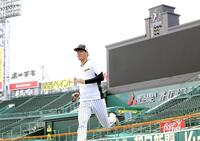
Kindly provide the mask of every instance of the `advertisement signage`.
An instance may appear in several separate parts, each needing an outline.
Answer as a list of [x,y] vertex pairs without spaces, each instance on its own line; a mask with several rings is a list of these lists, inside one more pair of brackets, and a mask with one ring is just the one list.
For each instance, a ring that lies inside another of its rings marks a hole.
[[148,89],[143,90],[126,92],[110,95],[107,98],[107,105],[111,107],[114,106],[119,106],[132,107],[143,106],[149,108],[155,107],[159,105],[164,102],[168,101],[168,100],[177,96],[187,94],[197,87],[199,86],[200,81],[196,81],[192,82],[182,83],[179,84],[166,86],[164,87],[160,87]]
[[177,120],[166,122],[164,122],[160,123],[160,131],[163,132],[177,131],[181,131],[180,130],[185,128],[185,120],[179,119]]
[[53,81],[42,83],[42,91],[46,92],[49,91],[64,90],[69,88],[73,86],[74,86],[74,82],[73,79],[64,79],[66,80],[61,80]]
[[0,19],[10,18],[11,17],[20,16],[21,14],[21,0],[1,0],[0,3]]
[[164,133],[148,134],[133,135],[118,137],[116,136],[112,138],[107,138],[94,140],[97,141],[199,141],[200,139],[200,129],[195,129],[197,130],[188,130],[180,132],[172,132]]
[[20,83],[10,84],[10,91],[22,89],[34,88],[39,86],[37,81],[32,81],[30,82],[26,82]]

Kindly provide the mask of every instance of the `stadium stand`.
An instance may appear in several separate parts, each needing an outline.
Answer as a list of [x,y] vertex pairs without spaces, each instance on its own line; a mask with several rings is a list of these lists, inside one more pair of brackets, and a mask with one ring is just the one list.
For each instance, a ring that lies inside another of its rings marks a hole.
[[[1,114],[0,123],[0,134],[2,138],[17,137],[22,137],[33,135],[44,135],[45,139],[45,134],[46,122],[53,121],[57,123],[54,126],[54,135],[72,132],[76,132],[78,124],[77,121],[77,110],[78,102],[73,103],[69,100],[71,100],[71,92],[68,93],[52,94],[41,96],[33,96],[26,97],[26,99],[18,105],[15,110],[6,112]],[[166,119],[173,116],[175,120],[177,117],[190,115],[192,113],[198,113],[200,110],[199,106],[200,104],[200,85],[188,93],[177,96],[173,98],[166,102],[161,103],[160,105],[151,109],[144,109],[139,112],[134,114],[128,118],[127,118],[125,113],[120,113],[120,111],[127,110],[131,110],[131,108],[123,107],[116,106],[108,108],[108,112],[112,112],[116,113],[119,119],[119,126],[114,127],[109,131],[97,131],[100,127],[95,117],[91,118],[89,125],[89,130],[95,130],[94,132],[88,133],[88,139],[117,138],[129,136],[135,134],[139,134],[160,133],[160,125],[158,119]],[[194,118],[186,118],[186,128],[199,127],[199,119],[195,117]],[[61,135],[64,137],[55,137],[55,139],[59,140],[75,140],[77,135]],[[28,104],[32,103],[36,104],[35,100],[38,100],[40,106],[32,107],[28,110],[25,108]],[[18,98],[11,100],[6,102],[7,104],[16,103],[18,102]],[[2,108],[6,106],[5,102]],[[25,109],[23,112],[23,107]]]
[[167,102],[163,104],[162,104],[158,107],[149,112],[146,112],[146,113],[148,116],[148,120],[153,119],[151,120],[156,119],[168,118],[170,117],[179,116],[187,114],[195,113],[200,111],[200,92],[199,90],[200,86],[197,87],[192,90],[194,91],[192,91],[187,94],[181,95],[172,99],[169,99],[171,100]]
[[[71,103],[71,94],[74,91],[70,91],[66,93],[59,93],[43,95],[31,96],[14,98],[14,99],[1,102],[0,105],[0,133],[1,137],[14,137],[25,136],[33,133],[34,132],[38,132],[38,130],[44,130],[41,132],[39,132],[44,134],[45,123],[43,120],[43,116],[45,115],[56,114],[60,112],[62,113],[65,112],[70,111],[77,107],[77,102],[73,103]],[[14,104],[14,107],[10,110],[5,110],[10,104]]]
[[[59,141],[70,140],[76,140],[76,132],[78,124],[77,121],[77,109],[79,102],[71,102],[71,95],[74,91],[71,91],[67,93],[60,93],[45,95],[32,96],[17,98],[7,101],[0,103],[1,107],[0,111],[10,104],[15,104],[14,109],[4,112],[0,114],[0,137],[4,138],[17,137],[17,138],[36,135],[36,136],[41,135],[45,138],[46,123],[54,121],[54,128],[53,132],[55,135],[54,139]],[[94,131],[88,133],[88,139],[94,140],[94,139],[98,140],[99,139],[117,138],[129,136],[137,134],[141,134],[160,133],[160,119],[164,119],[168,120],[169,117],[175,119],[176,119],[178,115],[180,120],[180,116],[186,116],[194,113],[198,114],[200,110],[200,86],[198,86],[194,88],[193,87],[192,91],[185,94],[181,94],[150,109],[138,106],[132,107],[126,107],[120,106],[108,107],[108,112],[116,113],[119,120],[119,125],[112,128],[108,131],[98,131],[98,129],[101,129],[100,125],[97,121],[96,117],[92,117],[89,122],[89,129]],[[199,119],[195,117],[191,118],[185,118],[186,128],[195,128],[199,127]],[[121,114],[121,111],[130,111],[135,109],[140,110],[140,112],[136,112],[129,117],[126,112]],[[74,135],[63,135],[64,133],[68,133],[70,132],[74,132]]]
[[33,97],[25,102],[24,101],[23,105],[18,106],[13,112],[13,113],[24,112],[35,111],[40,108],[51,102],[51,101],[55,100],[61,96],[61,94],[53,94],[51,95],[40,95]]
[[23,97],[15,98],[10,100],[2,101],[0,103],[0,109],[10,104],[14,104],[15,106],[16,107],[17,107],[29,99],[31,99],[29,98],[33,96],[28,96],[30,97]]
[[63,94],[57,98],[55,99],[54,99],[47,104],[42,107],[36,110],[40,111],[45,110],[58,108],[64,105],[66,105],[64,104],[71,102],[69,101],[71,98],[71,93],[66,93],[68,94]]

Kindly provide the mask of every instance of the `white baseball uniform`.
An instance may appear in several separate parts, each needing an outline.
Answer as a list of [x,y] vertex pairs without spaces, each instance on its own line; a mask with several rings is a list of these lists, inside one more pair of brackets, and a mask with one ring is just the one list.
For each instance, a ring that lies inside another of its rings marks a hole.
[[[80,103],[78,111],[78,123],[79,121],[78,134],[77,141],[86,141],[87,135],[87,127],[88,121],[91,115],[94,114],[95,114],[101,125],[105,128],[109,128],[111,126],[110,125],[107,112],[105,100],[100,98],[102,97],[101,96],[99,86],[97,83],[91,83],[87,84],[79,84],[80,96]],[[81,66],[79,74],[77,78],[86,80],[91,79],[95,77],[101,73],[102,71],[101,72],[94,63],[90,60],[88,60],[85,64]]]

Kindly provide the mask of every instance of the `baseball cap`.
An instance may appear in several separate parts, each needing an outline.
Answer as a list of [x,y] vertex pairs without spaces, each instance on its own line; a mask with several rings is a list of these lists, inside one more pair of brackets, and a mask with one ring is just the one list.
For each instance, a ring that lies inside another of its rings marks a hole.
[[84,50],[84,51],[88,52],[88,51],[85,45],[81,44],[77,47],[73,49],[75,50],[74,51]]

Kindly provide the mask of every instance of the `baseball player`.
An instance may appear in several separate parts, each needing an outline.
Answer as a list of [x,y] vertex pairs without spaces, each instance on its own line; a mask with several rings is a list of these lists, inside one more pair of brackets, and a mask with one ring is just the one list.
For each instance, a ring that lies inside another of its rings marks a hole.
[[79,74],[75,80],[75,81],[79,86],[80,96],[80,100],[79,98],[80,103],[78,111],[78,121],[79,123],[77,141],[86,141],[87,135],[87,127],[88,121],[91,115],[91,114],[95,114],[101,125],[105,128],[109,128],[111,126],[110,125],[106,108],[106,104],[104,99],[101,97],[102,91],[100,86],[101,82],[104,78],[103,76],[103,72],[99,70],[95,63],[91,61],[88,57],[89,56],[88,51],[85,45],[79,45],[78,47],[73,50],[77,52],[77,58],[80,60],[81,64],[80,69],[78,74]]

